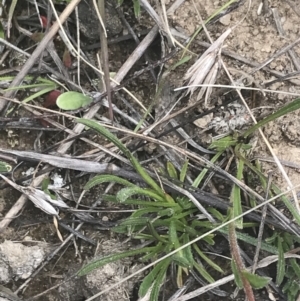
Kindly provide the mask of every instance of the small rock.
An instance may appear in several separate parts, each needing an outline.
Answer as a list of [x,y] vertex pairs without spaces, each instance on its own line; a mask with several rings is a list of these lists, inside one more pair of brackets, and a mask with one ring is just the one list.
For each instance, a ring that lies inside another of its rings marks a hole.
[[103,216],[102,219],[102,221],[106,221],[105,222],[109,221],[109,218],[107,216]]
[[212,121],[213,117],[213,113],[209,113],[211,114],[206,115],[201,118],[198,119],[192,122],[196,125],[196,126],[203,129],[207,128],[210,122]]
[[41,264],[44,259],[46,255],[46,249],[42,245],[38,246],[25,246],[20,243],[14,243],[10,241],[6,240],[0,246],[0,283],[5,284],[12,280],[25,279],[29,278],[35,269]]
[[230,24],[231,19],[231,15],[229,14],[228,14],[224,16],[219,19],[219,21],[222,25],[227,26]]

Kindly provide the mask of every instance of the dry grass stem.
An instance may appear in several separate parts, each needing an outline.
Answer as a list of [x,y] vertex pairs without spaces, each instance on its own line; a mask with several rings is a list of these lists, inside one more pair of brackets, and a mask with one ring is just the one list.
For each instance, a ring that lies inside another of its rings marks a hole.
[[[231,29],[229,29],[223,33],[203,54],[188,70],[184,76],[184,80],[188,80],[188,85],[189,87],[186,93],[192,95],[196,90],[198,85],[205,84],[203,85],[211,85],[215,82],[217,75],[219,67],[219,54],[221,50],[222,45],[227,37],[231,33]],[[205,92],[207,93],[205,100],[205,106],[207,106],[207,101],[209,96],[211,92],[211,89],[207,90],[205,86],[203,86],[195,99],[198,101],[201,99]]]

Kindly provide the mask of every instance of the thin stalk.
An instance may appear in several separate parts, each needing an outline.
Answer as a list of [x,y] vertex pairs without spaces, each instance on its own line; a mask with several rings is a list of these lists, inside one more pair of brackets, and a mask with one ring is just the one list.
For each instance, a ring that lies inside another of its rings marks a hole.
[[232,222],[229,225],[229,241],[232,257],[236,265],[239,276],[242,281],[243,285],[243,288],[248,301],[255,301],[253,290],[250,283],[249,282],[243,274],[242,271],[246,269],[245,268],[242,260],[239,248],[235,231],[235,224],[236,223]]
[[[263,233],[264,229],[265,221],[267,212],[268,204],[264,205],[262,212],[262,216],[257,240],[258,240],[256,248],[255,255],[253,261],[252,269],[252,273],[256,273],[255,272],[257,265],[259,254],[261,246]],[[271,187],[272,178],[272,174],[271,171],[268,175],[268,181],[266,189],[266,194],[265,199],[266,201],[269,197],[269,191]]]
[[[107,37],[105,30],[106,29],[101,26],[99,27],[100,31],[101,52],[101,53],[104,75],[104,80],[106,88],[108,104],[109,104],[109,116],[112,123],[113,123],[113,113],[112,102],[111,85],[110,81],[109,64],[108,50]],[[104,24],[105,26],[105,0],[98,0],[98,6],[100,14]]]

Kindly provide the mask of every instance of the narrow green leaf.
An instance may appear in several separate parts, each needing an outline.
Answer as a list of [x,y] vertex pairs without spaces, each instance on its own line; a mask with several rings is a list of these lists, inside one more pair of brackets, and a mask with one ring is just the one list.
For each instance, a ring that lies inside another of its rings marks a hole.
[[153,225],[150,220],[149,222],[148,220],[147,225],[147,226],[151,235],[154,236],[152,237],[158,241],[158,242],[167,243],[167,240],[163,238],[161,238],[163,237],[159,235],[153,226]]
[[7,91],[19,90],[32,89],[41,89],[53,87],[51,88],[55,89],[56,87],[55,83],[46,84],[44,83],[34,83],[36,84],[32,84],[17,86],[14,87],[8,88],[2,91],[8,92]]
[[206,220],[201,221],[199,220],[193,220],[191,224],[191,228],[192,227],[197,230],[198,230],[198,228],[202,229],[203,228],[212,229],[219,225],[220,224],[213,224],[210,222]]
[[300,288],[299,283],[297,280],[289,280],[291,281],[287,281],[282,290],[288,297],[288,301],[293,301],[298,300]]
[[[236,232],[237,239],[253,245],[254,246],[256,246],[258,242],[257,243],[257,239],[247,234],[239,232]],[[277,248],[272,245],[270,245],[264,242],[262,242],[261,245],[261,249],[268,252],[272,254],[278,254],[278,252]],[[223,230],[219,232],[225,233]]]
[[0,22],[0,38],[5,39],[4,28],[3,30],[2,22]]
[[[204,178],[206,174],[208,171],[208,169],[206,168],[204,168],[195,180],[192,185],[194,187],[198,187]],[[214,155],[214,156],[211,160],[212,164],[213,162],[214,164],[223,153],[223,151],[219,151],[218,153]]]
[[234,275],[234,279],[236,284],[238,288],[242,289],[243,287],[243,283],[241,277],[239,273],[235,262],[233,261],[235,260],[231,260],[231,265],[232,271]]
[[214,278],[207,272],[205,268],[198,263],[196,262],[194,262],[194,266],[202,277],[207,281],[210,283],[211,283],[215,282]]
[[[189,234],[190,236],[194,238],[199,236],[199,232],[197,231],[193,228],[189,226],[184,223],[182,223],[183,225],[183,232],[185,232]],[[209,236],[209,235],[203,238],[203,241],[204,239],[207,243],[207,238],[210,237],[214,237],[213,233],[212,236]]]
[[282,245],[282,241],[281,237],[278,237],[278,245],[277,243],[278,253],[277,270],[276,281],[276,285],[279,286],[282,282],[285,276],[285,262],[284,253]]
[[[230,199],[230,200],[233,205],[233,217],[235,217],[240,215],[244,212],[242,210],[241,197],[241,190],[239,186],[235,184],[234,184],[231,192]],[[238,162],[237,173],[236,179],[241,180],[243,176],[243,172],[244,164],[242,160],[239,160]],[[235,221],[235,225],[238,229],[242,229],[243,227],[243,219],[241,218]]]
[[237,144],[238,140],[235,138],[231,136],[227,136],[215,141],[214,141],[210,144],[209,149],[215,149],[219,152],[223,152],[231,146],[235,146]]
[[[147,208],[152,206],[153,207],[174,208],[174,211],[180,208],[178,204],[174,203],[164,202],[160,202],[152,200],[149,201],[131,199],[127,199],[122,203],[126,204],[143,206],[147,207]],[[102,196],[103,200],[113,202],[118,202],[119,204],[119,201],[115,195],[104,195]]]
[[56,87],[56,83],[49,79],[42,77],[38,77],[38,82],[43,83],[49,85],[55,85]]
[[42,95],[43,95],[51,91],[56,89],[56,85],[52,85],[48,87],[46,87],[43,89],[31,95],[23,100],[22,99],[22,103],[26,103],[39,97]]
[[173,215],[174,215],[175,211],[173,208],[166,208],[168,209],[163,209],[158,212],[158,216],[162,216],[161,217],[165,216],[169,217]]
[[173,164],[169,161],[167,163],[167,169],[169,177],[173,178],[171,179],[176,179],[177,181],[178,177],[176,169]]
[[261,289],[265,287],[272,279],[273,278],[258,276],[260,275],[253,274],[245,270],[246,271],[242,271],[243,276],[246,278],[254,289]]
[[[10,82],[16,77],[14,76],[1,76],[0,79],[1,82],[5,81]],[[25,76],[23,83],[24,82],[29,81],[33,79],[33,76],[27,76],[29,75]],[[40,78],[36,79],[39,80],[40,80]]]
[[81,123],[95,130],[106,138],[118,147],[128,158],[128,156],[130,157],[131,155],[129,151],[118,138],[114,135],[108,130],[99,124],[92,120],[88,119],[77,119],[76,121],[79,123]]
[[175,200],[167,193],[164,194],[164,198],[168,203],[172,204],[175,204]]
[[215,263],[202,252],[199,248],[195,242],[193,245],[192,245],[195,250],[204,261],[214,269],[219,272],[223,274],[224,274],[224,272],[220,266],[219,266]]
[[74,91],[68,91],[59,95],[56,101],[57,106],[61,109],[64,110],[75,110],[86,106],[92,102],[92,98],[88,96],[78,92]]
[[[194,259],[192,251],[191,245],[189,245],[183,249],[183,257],[186,258],[189,264],[188,268],[191,269],[192,269],[194,263]],[[186,233],[185,232],[182,236],[183,240],[183,245],[184,245],[190,242],[190,238],[188,234]]]
[[182,167],[181,171],[180,172],[180,182],[184,182],[187,172],[188,168],[189,161],[187,160],[186,160]]
[[176,200],[181,207],[182,209],[187,210],[195,206],[193,204],[187,197],[177,197],[177,199]]
[[212,214],[215,218],[221,222],[224,222],[225,220],[225,218],[216,208],[210,207],[206,209],[208,210],[207,211]]
[[110,182],[117,183],[126,186],[134,187],[135,185],[128,181],[124,179],[117,176],[111,175],[99,175],[92,178],[92,179],[88,181],[84,187],[84,190],[88,190],[95,186],[103,183]]
[[165,265],[165,259],[157,264],[156,265],[149,273],[147,276],[145,276],[139,288],[139,292],[138,293],[140,298],[144,297],[153,284],[158,274]]
[[[176,224],[180,222],[172,220],[169,225],[169,241],[173,249],[177,249],[181,247],[182,245],[178,237]],[[181,250],[172,256],[172,260],[176,262],[179,265],[186,268],[192,268],[191,262],[185,256],[183,250]]]
[[283,293],[287,293],[289,290],[291,284],[288,280],[283,287],[282,289]]
[[183,256],[177,255],[179,254],[175,254],[171,256],[172,261],[173,261],[178,265],[185,268],[191,269],[192,267],[192,266],[188,260],[188,259]]
[[122,234],[124,234],[128,235],[128,226],[118,225],[120,226],[116,226],[111,230],[115,233]]
[[185,56],[176,63],[169,68],[167,72],[173,71],[178,67],[184,64],[189,61],[192,57],[193,56]]
[[119,226],[136,226],[140,225],[142,226],[146,226],[148,222],[149,222],[151,218],[149,217],[130,217],[121,222]]
[[243,136],[246,138],[247,137],[259,128],[265,125],[269,122],[274,120],[282,116],[299,109],[300,107],[300,98],[298,98],[296,99],[287,105],[286,105],[274,113],[265,118],[253,126],[248,129],[244,134]]
[[105,137],[117,146],[131,162],[133,166],[140,175],[148,185],[152,187],[155,191],[163,197],[164,196],[164,192],[160,187],[151,177],[141,165],[137,160],[119,139],[108,131],[108,130],[94,121],[86,119],[77,119],[76,121],[85,125],[95,130]]
[[292,235],[289,233],[283,233],[282,238],[283,236],[283,244],[284,242],[283,248],[284,252],[285,252],[289,251],[292,247],[294,243],[294,235]]
[[[169,240],[174,249],[176,249],[180,247],[180,245],[177,234],[176,226],[174,221],[171,221],[169,227]],[[180,250],[179,252],[181,252]]]
[[163,283],[166,276],[166,273],[168,268],[170,264],[170,258],[165,258],[167,259],[163,260],[164,264],[161,268],[153,284],[150,296],[150,301],[158,301],[159,294],[160,288]]
[[141,187],[136,186],[134,187],[127,187],[120,190],[117,194],[117,198],[120,202],[124,202],[127,199],[133,195],[137,195],[135,194],[147,196],[156,200],[160,202],[164,202],[165,200],[164,198],[151,189],[139,188]]
[[300,278],[300,269],[299,264],[298,264],[296,259],[295,258],[291,258],[290,260],[289,258],[289,262],[290,262],[294,272],[296,275],[299,280]]
[[152,260],[152,261],[157,259],[160,254],[163,253],[165,247],[160,241],[154,248],[151,252],[149,252],[145,255],[140,258],[141,261],[143,262],[147,261]]
[[133,0],[134,10],[135,17],[138,18],[140,17],[140,4],[139,0]]
[[56,200],[56,196],[49,191],[48,187],[50,183],[50,179],[49,178],[45,178],[42,182],[42,189],[45,193],[51,197],[51,199]]
[[214,239],[215,235],[213,234],[209,234],[211,235],[208,235],[202,239],[208,244],[211,245],[215,245],[215,241]]
[[148,247],[140,249],[132,250],[116,254],[114,254],[102,257],[102,258],[89,263],[78,271],[78,276],[82,276],[87,274],[96,269],[103,266],[108,263],[110,263],[119,260],[123,258],[134,256],[140,254],[146,253],[152,251],[153,247]]

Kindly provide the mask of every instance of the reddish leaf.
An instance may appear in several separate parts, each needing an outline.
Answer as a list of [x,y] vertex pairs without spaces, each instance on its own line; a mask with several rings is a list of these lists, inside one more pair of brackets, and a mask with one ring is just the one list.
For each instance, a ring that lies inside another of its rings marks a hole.
[[42,26],[42,28],[46,28],[47,26],[48,21],[47,17],[41,15],[40,18]]
[[[45,95],[45,99],[42,105],[42,106],[46,108],[53,109],[57,108],[56,101],[58,97],[61,93],[59,90],[54,90]],[[52,125],[47,121],[44,119],[40,118],[39,120],[40,124],[44,127],[48,127]]]
[[58,107],[56,105],[56,101],[57,97],[61,94],[61,92],[57,90],[54,90],[52,91],[46,95],[45,99],[43,103],[43,107],[48,108],[54,108]]
[[65,66],[65,67],[70,68],[72,64],[72,59],[70,53],[68,49],[65,49],[63,56],[63,62]]

